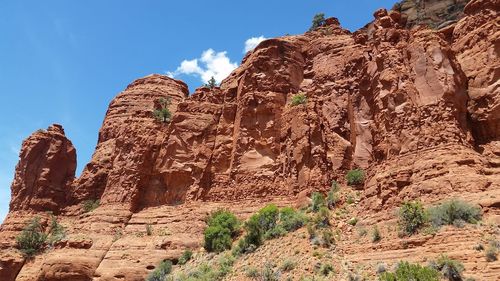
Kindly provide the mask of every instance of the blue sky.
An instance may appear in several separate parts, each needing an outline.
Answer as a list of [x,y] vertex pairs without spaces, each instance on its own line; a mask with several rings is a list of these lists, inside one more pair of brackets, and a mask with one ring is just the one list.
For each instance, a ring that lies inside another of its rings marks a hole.
[[22,140],[39,128],[45,128],[54,123],[62,123],[68,137],[73,141],[78,153],[78,175],[91,157],[97,140],[97,135],[109,102],[134,79],[153,73],[172,74],[188,83],[191,92],[203,83],[203,79],[212,75],[216,76],[219,80],[241,61],[244,54],[245,42],[256,43],[260,37],[269,38],[290,34],[300,34],[307,30],[315,13],[323,12],[328,16],[337,16],[344,27],[354,31],[370,21],[375,10],[380,7],[390,8],[397,1],[293,0],[215,1],[105,0],[69,1],[65,0],[29,1],[0,0],[0,109],[3,116],[0,122],[0,222],[7,212],[10,195],[10,187]]

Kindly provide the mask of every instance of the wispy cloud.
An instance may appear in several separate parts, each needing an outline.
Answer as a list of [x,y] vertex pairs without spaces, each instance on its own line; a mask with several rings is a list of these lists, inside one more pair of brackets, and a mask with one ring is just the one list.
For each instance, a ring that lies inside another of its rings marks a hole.
[[238,67],[238,64],[230,61],[226,51],[217,52],[212,49],[207,49],[202,53],[200,58],[182,61],[179,67],[174,71],[167,72],[167,75],[171,77],[175,77],[182,74],[187,75],[192,75],[200,77],[202,82],[205,83],[209,81],[213,76],[218,83],[219,83],[231,73],[234,69]]
[[260,37],[254,37],[250,38],[245,41],[244,53],[246,53],[254,49],[258,44],[267,39],[263,36],[258,36]]

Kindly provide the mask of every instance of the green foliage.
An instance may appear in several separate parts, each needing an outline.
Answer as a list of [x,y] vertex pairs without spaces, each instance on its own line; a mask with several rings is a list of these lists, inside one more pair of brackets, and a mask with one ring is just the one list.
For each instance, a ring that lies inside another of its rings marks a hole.
[[17,247],[24,255],[29,257],[33,256],[42,251],[44,247],[48,237],[48,235],[44,233],[40,223],[40,217],[35,217],[31,220],[30,220],[21,233],[16,237]]
[[246,269],[246,271],[245,275],[250,278],[257,278],[261,275],[260,274],[257,268],[253,267],[250,267]]
[[93,199],[89,200],[85,200],[82,204],[83,211],[86,213],[93,211],[98,208],[100,204],[100,200],[98,199]]
[[240,247],[241,245],[243,251],[248,252],[249,246],[250,248],[253,244],[253,248],[257,248],[258,247],[262,244],[264,232],[259,222],[259,218],[258,215],[253,215],[245,224],[246,235],[245,236],[242,241],[244,242],[240,242]]
[[209,216],[207,220],[207,227],[204,232],[204,246],[207,251],[212,252],[221,252],[231,248],[232,240],[239,232],[240,227],[240,223],[236,216],[229,211],[225,210],[218,210]]
[[347,223],[350,225],[355,226],[358,222],[358,218],[354,217],[350,219]]
[[439,281],[439,272],[432,268],[428,267],[423,267],[417,264],[411,264],[407,262],[401,262],[394,273],[386,272],[382,273],[379,277],[379,281]]
[[333,233],[329,230],[324,230],[322,233],[321,242],[322,246],[326,248],[329,248],[335,241]]
[[299,106],[297,105],[305,104],[307,102],[307,98],[305,94],[303,93],[299,93],[295,95],[294,95],[291,100],[291,105],[294,106]]
[[463,222],[470,223],[475,223],[481,219],[481,209],[479,206],[475,206],[471,205],[466,202],[456,199],[444,202],[436,206],[429,208],[429,219],[433,226],[438,227],[444,225],[453,225],[460,226]]
[[205,87],[212,89],[217,86],[217,84],[215,78],[212,76],[208,81],[206,85],[205,83]]
[[146,279],[146,281],[164,281],[165,277],[171,272],[172,268],[172,262],[168,260],[164,261],[162,261],[154,271],[150,273]]
[[294,231],[302,227],[306,223],[307,219],[305,215],[301,212],[298,211],[291,207],[285,207],[280,210],[280,224],[286,231],[291,232],[289,231]]
[[351,170],[347,173],[346,178],[348,185],[352,186],[356,186],[362,184],[363,184],[365,178],[365,174],[363,170],[361,169],[353,169],[355,170]]
[[328,192],[326,202],[327,206],[329,209],[333,209],[337,204],[339,201],[339,197],[338,193],[334,190],[332,189]]
[[193,253],[191,250],[187,249],[188,250],[185,250],[179,259],[178,262],[179,265],[183,265],[187,263],[192,257]]
[[423,205],[418,201],[411,202],[404,202],[400,208],[399,213],[399,224],[402,229],[406,234],[411,235],[415,233],[423,226],[424,226],[427,221],[427,216],[424,209]]
[[379,230],[377,226],[374,226],[372,233],[372,242],[374,242],[375,243],[380,241],[382,237]]
[[166,123],[170,122],[172,114],[171,113],[169,109],[169,107],[171,104],[171,99],[172,98],[168,97],[167,98],[163,98],[159,99],[160,108],[159,109],[155,109],[153,112],[154,117],[160,122]]
[[314,219],[314,223],[316,227],[320,228],[324,228],[329,226],[330,224],[330,220],[329,222],[330,216],[330,214],[328,208],[324,207],[321,207],[318,212],[315,216]]
[[260,275],[262,281],[279,281],[279,273],[274,271],[272,264],[268,263],[266,263]]
[[312,239],[316,237],[316,230],[312,224],[308,224],[307,227],[307,231],[309,235],[309,239]]
[[60,241],[64,239],[66,235],[66,230],[62,225],[58,223],[56,218],[55,216],[51,216],[51,224],[49,229],[50,229],[47,241],[49,245],[54,245],[55,243]]
[[499,252],[500,244],[497,240],[491,239],[493,240],[490,240],[487,247],[485,251],[486,260],[489,262],[492,262],[497,260],[498,259],[497,257]]
[[286,272],[291,271],[295,268],[297,263],[294,261],[288,259],[284,261],[280,268],[282,270],[280,271]]
[[437,261],[432,264],[432,267],[441,272],[442,274],[447,280],[452,281],[462,281],[462,272],[464,269],[463,265],[459,262],[455,260],[451,259],[447,256],[445,255],[441,255],[437,260]]
[[256,216],[257,216],[258,221],[261,228],[264,233],[268,231],[273,229],[277,224],[279,216],[279,210],[277,206],[273,204],[270,204],[260,210],[259,211]]
[[311,199],[312,201],[311,206],[311,210],[316,213],[317,212],[323,207],[327,206],[326,205],[325,197],[321,193],[317,192],[314,192],[312,195]]
[[312,31],[323,25],[324,25],[325,21],[325,17],[324,13],[319,13],[315,15],[312,21],[312,24],[309,30],[310,31]]
[[320,274],[324,276],[328,276],[330,273],[334,272],[334,266],[328,263],[326,264],[322,264],[319,270]]

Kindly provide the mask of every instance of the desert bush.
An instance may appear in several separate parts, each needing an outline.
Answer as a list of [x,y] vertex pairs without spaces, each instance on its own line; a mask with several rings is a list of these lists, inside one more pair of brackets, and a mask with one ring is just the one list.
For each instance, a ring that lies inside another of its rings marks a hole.
[[404,202],[399,210],[399,224],[402,229],[407,235],[411,235],[417,232],[419,228],[425,225],[427,221],[427,216],[424,209],[423,205],[418,201],[414,201],[412,202]]
[[306,223],[307,219],[307,218],[302,212],[298,211],[291,207],[285,207],[280,210],[279,218],[280,222],[280,224],[286,231],[291,232],[289,231],[294,231],[302,227]]
[[281,237],[287,234],[288,232],[280,225],[276,225],[275,227],[269,230],[264,233],[264,240],[267,240],[276,238]]
[[307,102],[307,98],[305,94],[303,93],[299,93],[295,95],[294,95],[291,100],[291,105],[294,106],[299,106],[297,105],[305,104]]
[[151,236],[153,233],[153,228],[151,224],[146,224],[146,234],[147,236]]
[[324,25],[325,21],[325,17],[324,13],[318,13],[313,17],[312,24],[309,30],[310,31],[312,31],[323,25]]
[[459,226],[463,224],[463,222],[470,223],[475,223],[481,219],[481,209],[479,206],[475,206],[471,205],[466,202],[456,199],[444,202],[436,206],[429,208],[428,212],[429,214],[429,219],[433,226],[438,227],[444,225],[452,225]]
[[349,219],[347,223],[350,225],[355,226],[358,222],[358,218],[354,217],[350,219]]
[[401,262],[397,267],[394,273],[389,272],[385,272],[380,275],[379,278],[380,281],[439,281],[439,272],[432,268],[428,267],[424,267],[420,265],[416,264],[411,264],[407,262]]
[[45,244],[47,240],[48,236],[43,230],[41,226],[39,217],[35,217],[29,221],[20,234],[16,237],[17,247],[24,255],[29,257],[33,256],[42,251]]
[[82,204],[82,208],[85,213],[91,212],[98,208],[100,204],[100,200],[98,199],[92,199],[88,200],[85,200]]
[[327,195],[326,203],[328,208],[332,209],[336,206],[339,201],[339,196],[337,192],[333,190],[330,190]]
[[348,185],[353,186],[359,185],[363,183],[365,175],[363,170],[361,169],[353,169],[355,170],[351,170],[347,173],[346,178]]
[[382,237],[379,230],[377,226],[375,226],[373,227],[372,236],[372,242],[374,242],[375,243],[380,241]]
[[284,272],[292,271],[295,267],[297,263],[294,261],[288,259],[284,261],[281,266],[280,269]]
[[318,212],[315,216],[314,219],[314,223],[316,227],[320,228],[324,228],[329,226],[330,224],[329,217],[330,219],[330,214],[328,208],[324,207],[321,207]]
[[307,231],[309,235],[309,239],[312,239],[316,237],[316,230],[314,226],[311,223],[307,225]]
[[318,212],[321,208],[325,206],[326,200],[325,202],[325,198],[322,193],[316,192],[315,191],[312,195],[311,200],[311,210],[314,212]]
[[164,260],[166,261],[162,261],[154,271],[150,273],[146,279],[146,281],[164,281],[167,275],[169,275],[172,269],[172,262],[168,260]]
[[332,264],[326,263],[327,264],[322,264],[319,270],[319,273],[324,276],[326,276],[330,275],[330,273],[334,272],[334,268]]
[[463,265],[459,262],[455,260],[451,259],[447,256],[445,255],[441,255],[436,261],[431,263],[431,266],[442,273],[443,277],[450,281],[462,281],[462,272],[464,269]]
[[329,230],[324,230],[322,233],[321,242],[322,246],[326,248],[332,247],[330,246],[335,243],[335,241],[333,233]]
[[496,261],[499,258],[497,258],[499,251],[500,246],[498,242],[496,240],[493,240],[489,241],[488,245],[485,251],[485,256],[487,261],[490,262]]
[[66,229],[60,224],[58,222],[55,216],[51,216],[51,222],[49,230],[49,234],[47,238],[47,240],[48,244],[53,245],[57,242],[61,241],[62,240],[66,237]]
[[264,233],[261,226],[259,222],[259,218],[257,215],[253,215],[245,224],[245,226],[246,234],[241,243],[240,242],[243,252],[248,252],[249,248],[253,245],[254,248],[258,247],[262,244],[263,238]]
[[236,236],[239,232],[240,227],[240,223],[234,214],[229,211],[225,210],[218,210],[210,215],[207,220],[207,225],[209,226],[205,229],[204,236],[204,246],[207,251],[212,252],[221,252],[225,250],[230,249],[232,244],[232,238]]
[[263,268],[262,272],[260,273],[260,277],[262,281],[279,281],[280,279],[279,272],[274,271],[273,266],[272,264],[268,263],[266,263]]
[[246,270],[246,274],[245,272],[246,277],[253,278],[257,278],[261,275],[260,274],[257,268],[253,267],[248,267]]
[[192,257],[193,253],[191,250],[187,249],[188,250],[185,250],[179,259],[178,262],[179,265],[183,265],[187,263]]
[[277,206],[273,204],[270,204],[260,210],[257,214],[258,221],[261,228],[264,233],[272,229],[277,226],[277,224],[279,216],[279,210]]
[[158,103],[160,104],[160,108],[153,111],[153,116],[160,122],[166,123],[170,122],[172,115],[169,109],[169,107],[171,104],[171,99],[172,98],[168,97],[167,98],[163,98],[159,99]]

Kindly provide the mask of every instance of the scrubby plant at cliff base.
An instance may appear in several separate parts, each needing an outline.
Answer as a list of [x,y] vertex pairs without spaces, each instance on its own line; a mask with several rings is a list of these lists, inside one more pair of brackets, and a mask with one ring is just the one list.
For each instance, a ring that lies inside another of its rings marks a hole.
[[192,257],[193,253],[191,250],[187,249],[188,250],[185,250],[179,259],[178,262],[179,265],[183,265],[187,263]]
[[92,199],[88,200],[85,200],[82,204],[82,208],[85,213],[91,212],[98,208],[100,204],[100,200],[96,199]]
[[365,176],[365,174],[363,170],[361,169],[353,169],[355,170],[351,170],[347,173],[346,178],[348,185],[353,186],[355,186],[363,184]]
[[170,273],[172,269],[172,262],[168,260],[164,261],[162,261],[154,271],[150,273],[146,279],[146,281],[164,281],[165,279]]
[[462,276],[462,272],[464,269],[462,263],[452,259],[445,255],[441,255],[435,262],[431,262],[431,267],[432,267],[439,271],[443,276],[445,278],[450,281],[460,281],[464,278]]
[[66,230],[65,229],[62,225],[58,223],[56,218],[57,217],[53,216],[51,218],[51,222],[49,234],[47,240],[48,244],[53,245],[57,242],[58,242],[65,238],[66,234]]
[[305,104],[307,102],[307,98],[305,94],[304,93],[301,93],[297,94],[292,97],[291,104],[293,106],[297,106],[303,104]]
[[285,207],[280,210],[280,216],[279,218],[281,226],[288,232],[297,230],[303,226],[307,220],[307,218],[304,213],[298,211],[291,207]]
[[412,202],[404,202],[399,210],[399,224],[402,229],[406,234],[411,235],[417,232],[420,228],[426,224],[427,220],[427,216],[424,209],[423,205],[418,201],[414,201]]
[[212,214],[208,217],[207,222],[208,227],[204,230],[204,246],[207,251],[212,252],[221,252],[225,250],[230,249],[232,244],[233,238],[236,237],[239,232],[240,227],[240,223],[236,216],[230,212],[226,210],[218,210]]
[[429,219],[433,226],[438,227],[444,225],[451,225],[460,226],[464,223],[475,223],[481,219],[481,209],[479,206],[475,206],[471,205],[466,202],[456,199],[444,202],[436,206],[429,208],[428,212],[429,216]]
[[25,227],[22,231],[20,235],[16,237],[17,247],[23,254],[29,257],[33,256],[42,251],[44,247],[48,237],[47,233],[44,233],[40,223],[40,217],[34,217]]
[[439,281],[439,272],[432,268],[428,267],[424,267],[420,265],[416,264],[411,264],[407,262],[402,262],[398,264],[397,268],[394,273],[389,272],[385,272],[380,275],[379,278],[380,281],[408,281],[412,280],[419,281]]
[[314,212],[318,212],[322,207],[326,206],[326,203],[325,198],[322,194],[318,192],[314,192],[311,197],[311,211]]

